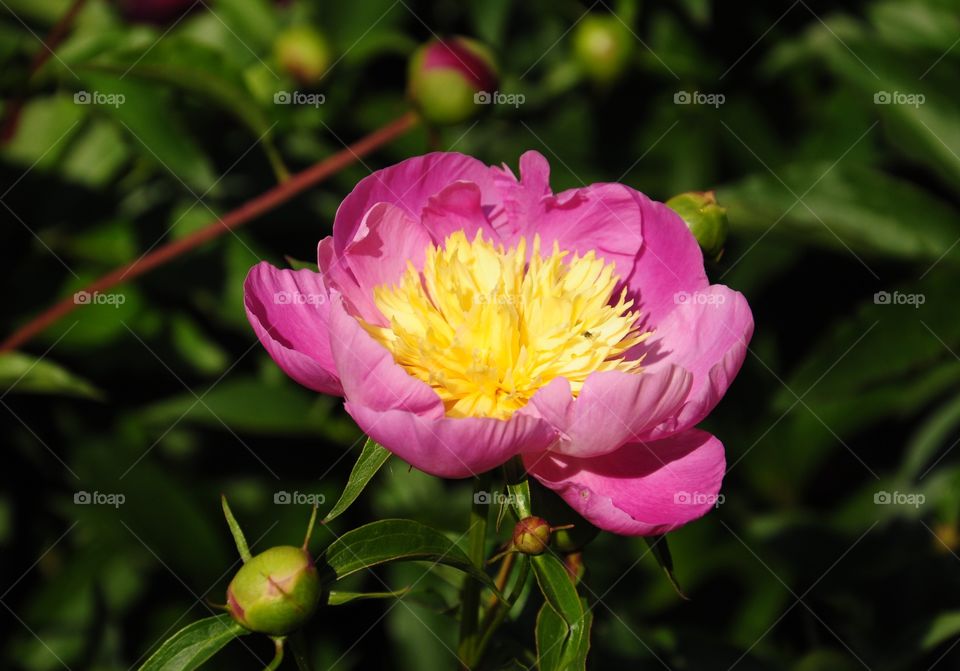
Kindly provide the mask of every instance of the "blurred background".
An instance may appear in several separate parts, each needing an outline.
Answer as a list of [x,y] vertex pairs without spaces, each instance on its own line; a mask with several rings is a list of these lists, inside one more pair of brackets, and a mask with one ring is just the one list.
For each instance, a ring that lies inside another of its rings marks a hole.
[[[260,258],[279,265],[312,260],[342,197],[370,171],[433,149],[455,150],[514,167],[521,152],[535,148],[550,160],[555,191],[597,181],[622,181],[661,201],[683,191],[715,189],[732,227],[723,258],[707,267],[711,278],[747,294],[757,330],[739,379],[706,424],[727,446],[728,470],[718,510],[669,537],[678,580],[691,601],[680,600],[641,540],[601,535],[584,551],[584,588],[596,616],[589,668],[792,670],[960,669],[960,449],[960,315],[956,306],[960,274],[960,13],[952,0],[789,1],[733,5],[712,0],[642,2],[365,0],[351,3],[253,0],[1,0],[0,16],[4,137],[0,155],[0,246],[4,278],[2,336],[105,272],[199,229],[229,210],[405,112],[408,59],[419,45],[437,36],[466,35],[488,44],[499,64],[502,102],[484,106],[483,115],[433,132],[418,127],[276,210],[82,306],[16,352],[0,357],[3,452],[0,503],[0,666],[6,669],[131,669],[177,628],[211,613],[203,599],[219,602],[238,563],[217,499],[226,492],[255,550],[300,539],[309,508],[282,502],[281,492],[323,495],[332,506],[359,451],[359,432],[337,402],[295,385],[269,360],[247,324],[242,305],[242,278]],[[403,601],[366,601],[320,612],[308,630],[317,669],[437,669],[454,667],[453,575],[408,563],[357,577],[356,589],[417,586]],[[344,531],[377,518],[409,516],[447,530],[463,529],[471,500],[470,483],[439,481],[392,460],[350,511],[314,536],[317,549]],[[273,652],[269,641],[247,637],[211,662],[210,669],[262,669]],[[498,650],[531,650],[534,607],[529,607]]]

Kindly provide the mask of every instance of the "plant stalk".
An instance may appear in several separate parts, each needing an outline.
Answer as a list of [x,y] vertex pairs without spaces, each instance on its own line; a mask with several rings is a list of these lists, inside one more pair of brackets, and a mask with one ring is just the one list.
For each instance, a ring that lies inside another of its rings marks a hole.
[[[339,152],[293,176],[193,233],[163,245],[132,262],[113,270],[81,289],[89,294],[105,291],[123,282],[129,281],[194,249],[199,246],[272,210],[309,188],[319,183],[375,150],[402,135],[417,125],[419,118],[414,112],[408,112]],[[77,308],[80,304],[70,295],[49,308],[17,330],[0,345],[0,354],[21,346]]]
[[[461,669],[470,670],[475,663],[475,649],[479,641],[478,627],[481,591],[479,582],[466,576],[461,589],[460,624],[458,651]],[[486,472],[474,480],[474,494],[469,517],[468,540],[468,556],[474,565],[483,570],[486,562],[486,532],[490,506],[488,498],[492,475]]]

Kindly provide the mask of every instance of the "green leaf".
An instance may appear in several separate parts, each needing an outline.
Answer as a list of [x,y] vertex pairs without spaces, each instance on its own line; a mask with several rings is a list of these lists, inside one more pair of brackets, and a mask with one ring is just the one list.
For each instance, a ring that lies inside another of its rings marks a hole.
[[83,64],[82,69],[138,78],[147,82],[155,82],[195,96],[231,114],[250,131],[254,140],[259,140],[269,159],[284,171],[271,136],[273,125],[261,106],[244,85],[242,73],[225,61],[222,55],[211,48],[193,40],[181,38],[148,44],[141,52],[125,53],[122,61],[105,63],[99,62]]
[[410,592],[410,588],[405,588],[400,590],[381,592],[358,592],[330,591],[328,597],[328,605],[335,606],[344,604],[359,600],[401,598]]
[[101,72],[85,71],[82,76],[83,83],[99,94],[117,96],[114,104],[90,105],[95,109],[115,119],[130,136],[130,146],[149,162],[159,164],[164,172],[171,172],[175,181],[182,180],[197,196],[215,187],[217,180],[211,162],[181,124],[173,110],[167,93],[148,83]]
[[0,387],[6,393],[12,391],[26,393],[59,394],[88,398],[101,398],[101,393],[88,382],[74,375],[53,362],[18,352],[0,355]]
[[343,492],[336,503],[323,520],[324,524],[331,521],[347,510],[352,503],[356,500],[370,481],[390,456],[390,452],[371,439],[368,438],[358,459],[351,472]]
[[[870,168],[817,163],[799,164],[776,170],[790,189],[785,188],[778,178],[764,171],[718,191],[718,200],[727,207],[730,224],[733,231],[752,232],[761,235],[770,230],[799,237],[805,244],[815,243],[843,251],[847,248],[858,254],[884,255],[898,258],[938,260],[949,251],[957,238],[956,215],[951,206],[920,189]],[[803,202],[797,203],[797,196],[802,196]]]
[[140,667],[140,671],[190,671],[199,667],[234,638],[250,633],[225,613],[195,622],[185,627],[164,642],[156,652]]
[[684,594],[677,581],[674,572],[673,560],[668,546],[666,534],[644,537],[645,541],[649,547],[651,552],[665,573],[668,580],[679,596],[685,600],[689,598]]
[[537,666],[540,671],[554,671],[560,669],[561,657],[568,633],[568,628],[564,621],[548,603],[544,603],[537,616],[535,629],[537,652]]
[[955,636],[960,632],[960,611],[949,611],[938,614],[929,625],[921,643],[921,648],[925,650],[930,650],[946,640]]
[[952,399],[936,411],[930,418],[925,421],[912,438],[904,451],[905,457],[897,476],[900,482],[909,482],[921,474],[925,465],[931,460],[934,455],[954,433],[957,426],[960,422],[960,395]]
[[489,576],[471,563],[465,552],[442,533],[413,520],[389,519],[371,523],[345,533],[327,548],[323,556],[330,570],[340,579],[355,572],[385,563],[399,561],[427,561],[445,565],[464,571],[479,581],[491,587],[493,583]]
[[569,629],[572,636],[579,636],[583,626],[584,613],[580,598],[567,570],[559,558],[550,552],[532,557],[534,572],[541,591],[546,600],[563,620]]
[[536,622],[537,668],[541,671],[585,671],[590,644],[590,632],[594,615],[586,606],[585,600],[580,602],[584,610],[583,624],[573,636],[569,636],[569,630],[563,619],[548,603],[544,603],[538,614]]

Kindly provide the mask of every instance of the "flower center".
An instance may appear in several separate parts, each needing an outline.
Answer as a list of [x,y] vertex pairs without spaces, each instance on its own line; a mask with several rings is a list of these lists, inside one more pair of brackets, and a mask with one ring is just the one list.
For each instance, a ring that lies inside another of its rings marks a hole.
[[576,396],[590,372],[612,370],[634,373],[641,371],[640,359],[625,360],[624,354],[651,334],[637,329],[638,312],[631,311],[625,288],[616,299],[613,294],[619,281],[613,264],[606,263],[593,252],[567,260],[555,242],[551,254],[541,255],[539,236],[535,237],[528,257],[527,242],[523,238],[510,250],[483,239],[479,232],[471,242],[463,232],[455,232],[441,246],[429,245],[422,273],[410,265],[395,286],[379,286],[374,289],[374,301],[390,325],[385,327],[362,322],[365,329],[392,353],[396,362],[437,391],[445,406],[448,417],[480,416],[506,419],[529,401],[536,391],[558,377],[566,378]]

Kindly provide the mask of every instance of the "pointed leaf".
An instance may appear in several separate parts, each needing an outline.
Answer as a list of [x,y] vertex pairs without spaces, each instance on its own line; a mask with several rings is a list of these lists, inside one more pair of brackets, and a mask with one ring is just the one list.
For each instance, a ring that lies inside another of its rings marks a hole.
[[75,376],[53,362],[17,352],[12,352],[0,356],[0,387],[5,393],[12,391],[27,393],[37,393],[60,394],[91,398],[100,398],[100,392],[85,380]]
[[590,633],[593,617],[592,611],[587,608],[585,600],[580,600],[584,613],[583,626],[578,628],[573,636],[569,635],[569,630],[563,620],[549,604],[545,603],[538,614],[536,625],[537,663],[539,671],[585,671],[590,644]]
[[351,472],[346,486],[339,499],[322,522],[327,523],[342,514],[358,497],[383,464],[387,461],[391,453],[372,439],[368,439],[358,459]]
[[401,598],[410,592],[410,588],[405,588],[400,590],[383,592],[357,592],[331,591],[328,596],[328,605],[334,606],[348,603],[359,600]]
[[222,614],[195,622],[185,627],[164,642],[150,658],[140,667],[140,671],[191,671],[199,667],[234,638],[251,633],[235,622],[228,614]]
[[345,533],[328,547],[323,556],[328,568],[339,579],[356,572],[376,565],[397,561],[426,561],[453,567],[465,572],[491,588],[493,583],[489,576],[473,564],[462,549],[440,532],[413,520],[391,519],[374,522]]
[[532,557],[532,562],[536,578],[544,597],[566,624],[572,636],[579,636],[584,622],[584,613],[580,598],[567,570],[561,561],[553,554],[548,553]]
[[665,534],[650,536],[644,538],[651,552],[665,573],[668,580],[680,597],[685,600],[690,600],[683,592],[675,576],[673,562]]

